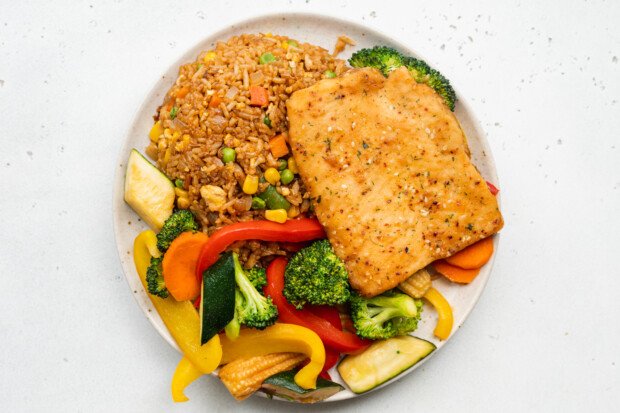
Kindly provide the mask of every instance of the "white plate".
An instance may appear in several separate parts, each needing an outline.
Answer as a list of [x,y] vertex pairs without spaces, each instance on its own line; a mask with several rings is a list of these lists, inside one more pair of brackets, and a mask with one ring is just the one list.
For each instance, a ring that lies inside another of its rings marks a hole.
[[[123,200],[125,164],[132,147],[142,151],[148,145],[148,134],[153,122],[153,115],[168,90],[176,79],[179,66],[195,59],[201,51],[211,49],[217,41],[225,41],[231,36],[243,33],[271,32],[314,44],[332,50],[338,35],[346,34],[357,42],[354,48],[349,47],[338,57],[347,59],[355,50],[376,45],[388,45],[410,55],[422,58],[437,69],[441,69],[419,55],[407,45],[401,44],[385,35],[357,24],[325,16],[298,13],[261,16],[239,23],[217,32],[202,40],[175,61],[157,82],[138,111],[129,130],[119,156],[115,180],[113,206],[115,233],[120,259],[129,285],[139,305],[149,320],[166,341],[175,348],[180,350],[151,303],[139,280],[132,258],[133,241],[137,234],[147,227]],[[474,163],[486,179],[498,184],[494,161],[482,128],[468,105],[455,87],[458,98],[455,113],[467,135]],[[452,284],[442,279],[435,280],[434,285],[452,305],[454,313],[453,335],[457,332],[478,300],[489,277],[493,261],[493,257],[472,283],[464,286]],[[425,304],[422,320],[414,335],[431,341],[437,345],[435,353],[447,343],[435,339],[432,332],[436,321],[435,312]],[[329,401],[342,400],[358,396],[347,389],[336,394]],[[398,377],[401,378],[419,367],[431,358],[427,358]],[[330,372],[335,381],[343,383],[334,367]],[[499,237],[495,236],[494,244],[497,251]]]

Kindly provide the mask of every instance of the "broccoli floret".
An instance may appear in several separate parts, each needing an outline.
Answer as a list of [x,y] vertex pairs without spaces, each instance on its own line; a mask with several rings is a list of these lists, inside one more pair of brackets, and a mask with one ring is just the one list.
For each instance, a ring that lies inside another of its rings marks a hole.
[[321,305],[333,305],[347,303],[351,295],[348,280],[348,273],[343,263],[335,254],[328,240],[319,240],[307,247],[300,250],[292,257],[285,270],[285,281],[283,293],[287,300],[296,307],[300,309],[306,304]]
[[241,266],[237,254],[233,252],[233,257],[235,268],[236,296],[235,301],[235,313],[239,323],[252,328],[263,329],[275,323],[278,316],[277,308],[273,303],[271,299],[264,296],[256,289]]
[[163,255],[162,257],[156,258],[152,257],[146,274],[147,288],[150,294],[158,296],[162,298],[167,298],[169,294],[164,282],[162,271],[162,265]]
[[399,52],[392,48],[383,46],[376,46],[371,49],[363,49],[353,54],[348,63],[353,67],[359,68],[362,67],[372,67],[378,69],[384,76],[388,76],[391,71],[405,65],[404,60],[404,56]]
[[198,226],[192,213],[187,210],[179,210],[171,215],[164,223],[161,230],[157,235],[157,247],[162,253],[167,250],[174,239],[179,236],[182,232],[198,230]]
[[420,300],[416,300],[405,294],[391,291],[372,298],[366,298],[362,297],[357,294],[352,294],[351,299],[351,316],[358,335],[363,338],[374,339],[385,339],[400,335],[405,335],[415,330],[420,319],[422,303]]
[[452,112],[454,110],[456,99],[456,94],[449,81],[438,71],[429,67],[424,61],[410,57],[405,57],[405,65],[415,80],[419,83],[425,83],[436,91],[444,100]]
[[432,88],[442,97],[449,108],[453,111],[456,99],[456,95],[450,83],[441,73],[436,70],[431,68],[423,61],[412,57],[404,56],[399,52],[392,48],[383,46],[376,46],[371,49],[363,49],[353,54],[348,63],[353,67],[373,67],[379,70],[384,76],[388,76],[391,71],[399,67],[404,66],[408,69],[412,76],[417,82],[426,84]]
[[252,284],[258,291],[262,291],[263,287],[267,284],[266,273],[266,269],[259,267],[254,267],[247,271],[246,270],[246,275]]
[[[224,330],[226,335],[229,339],[234,340],[239,336],[240,332],[240,325],[237,305],[235,305],[233,319],[226,325]],[[243,297],[237,287],[235,290],[235,304],[243,301]]]

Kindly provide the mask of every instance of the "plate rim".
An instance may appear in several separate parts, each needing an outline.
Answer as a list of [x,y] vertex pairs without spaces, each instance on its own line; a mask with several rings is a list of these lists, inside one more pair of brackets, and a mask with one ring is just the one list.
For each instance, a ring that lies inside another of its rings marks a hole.
[[[158,93],[161,83],[171,83],[166,74],[178,70],[179,66],[187,61],[195,59],[195,51],[208,39],[219,39],[237,27],[259,23],[264,20],[281,18],[285,20],[304,19],[313,19],[326,20],[355,28],[389,40],[392,47],[424,60],[432,67],[436,67],[433,62],[399,40],[379,29],[337,16],[326,13],[293,11],[289,12],[264,13],[219,26],[213,31],[208,32],[174,58],[159,77],[151,83],[145,98],[134,112],[128,127],[123,135],[115,165],[116,170],[113,182],[112,214],[114,237],[120,263],[130,292],[133,288],[129,277],[135,278],[137,274],[133,266],[128,270],[124,259],[125,255],[120,242],[121,235],[118,205],[124,204],[124,180],[128,145],[133,132],[143,113],[148,112]],[[442,348],[446,346],[465,323],[473,310],[477,305],[492,273],[499,248],[500,232],[494,235],[494,252],[489,262],[485,264],[480,285],[471,295],[472,302],[462,313],[461,322],[454,325],[450,336],[434,351],[414,366],[369,391],[359,394],[354,393],[342,398],[329,398],[323,402],[336,402],[368,395],[410,374],[428,361]],[[490,173],[486,178],[490,178],[500,187],[495,160],[486,134],[478,117],[472,109],[468,99],[461,94],[458,87],[451,83],[457,97],[455,112],[464,112],[468,114],[479,141],[484,149],[485,162]],[[164,340],[180,353],[181,351],[165,326],[156,324],[154,317],[159,319],[159,314],[154,313],[141,302],[140,294],[132,293],[134,299],[150,323]],[[501,191],[497,196],[498,206],[501,206]],[[274,400],[287,400],[274,397]]]

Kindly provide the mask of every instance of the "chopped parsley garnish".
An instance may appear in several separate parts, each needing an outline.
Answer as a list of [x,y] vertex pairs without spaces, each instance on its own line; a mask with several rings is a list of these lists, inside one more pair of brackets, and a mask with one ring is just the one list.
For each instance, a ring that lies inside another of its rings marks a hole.
[[174,120],[176,117],[178,113],[179,108],[175,106],[170,110],[169,116],[170,114],[170,119]]

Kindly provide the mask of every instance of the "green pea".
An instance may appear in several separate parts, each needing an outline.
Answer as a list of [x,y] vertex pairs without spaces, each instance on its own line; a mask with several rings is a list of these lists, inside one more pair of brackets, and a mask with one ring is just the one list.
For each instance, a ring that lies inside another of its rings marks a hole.
[[299,46],[299,44],[294,40],[290,39],[286,41],[289,46],[292,46],[298,48]]
[[328,78],[335,78],[337,76],[335,72],[330,70],[328,70],[324,72],[325,77]]
[[268,53],[263,53],[259,58],[259,63],[261,64],[265,64],[276,61],[276,60],[275,56],[271,53],[267,52]]
[[176,179],[174,182],[175,186],[178,188],[183,188],[184,186],[184,181],[181,179]]
[[284,169],[280,174],[280,179],[282,183],[282,184],[286,185],[293,181],[294,179],[294,174],[288,169]]
[[263,119],[263,123],[270,128],[272,127],[272,123],[269,117],[267,116],[266,115]]
[[225,164],[226,163],[234,162],[236,158],[236,152],[233,148],[226,147],[222,149],[222,160]]
[[257,197],[253,197],[252,200],[251,209],[255,210],[264,209],[265,209],[266,205],[266,202],[262,199],[256,196]]
[[278,159],[277,164],[277,169],[278,171],[282,171],[286,169],[288,165],[288,163],[286,159]]

